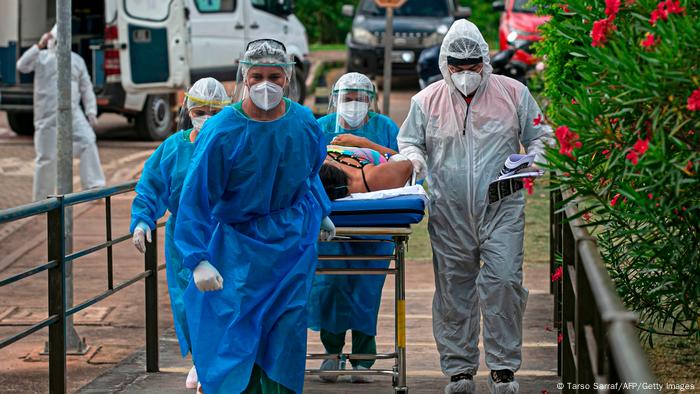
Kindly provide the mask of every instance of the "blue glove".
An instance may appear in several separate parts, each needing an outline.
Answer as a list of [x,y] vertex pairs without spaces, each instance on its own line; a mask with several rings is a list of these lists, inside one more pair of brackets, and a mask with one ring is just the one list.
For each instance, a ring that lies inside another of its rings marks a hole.
[[136,224],[133,234],[132,241],[137,250],[141,253],[145,253],[146,246],[145,242],[151,243],[151,230],[147,223],[141,221]]
[[320,230],[319,239],[324,242],[327,242],[334,238],[336,233],[336,229],[335,226],[328,216],[322,220]]

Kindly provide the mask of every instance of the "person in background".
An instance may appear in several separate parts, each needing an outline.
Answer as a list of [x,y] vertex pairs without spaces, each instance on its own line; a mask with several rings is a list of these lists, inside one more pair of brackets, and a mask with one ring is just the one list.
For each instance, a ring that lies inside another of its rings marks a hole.
[[399,152],[411,160],[417,173],[426,175],[429,188],[429,236],[432,244],[436,291],[433,301],[433,328],[443,372],[451,378],[444,393],[475,393],[474,377],[479,365],[478,341],[481,317],[483,317],[483,340],[486,365],[490,369],[488,384],[491,393],[503,394],[518,393],[519,386],[514,376],[522,362],[522,322],[528,295],[522,276],[524,225],[524,199],[521,180],[512,180],[506,185],[501,199],[489,204],[488,189],[490,182],[498,177],[503,164],[511,154],[519,153],[521,145],[542,164],[545,145],[551,138],[551,129],[539,121],[541,111],[526,86],[511,78],[492,74],[488,47],[477,27],[467,20],[458,20],[452,25],[442,43],[438,64],[445,80],[433,83],[412,98],[409,113],[398,135]]
[[[37,201],[56,193],[57,168],[56,164],[57,148],[57,121],[58,99],[57,79],[58,75],[56,50],[57,26],[54,25],[50,32],[45,33],[38,43],[29,48],[18,60],[16,66],[20,73],[34,73],[34,144],[36,153],[33,189],[33,200]],[[77,54],[71,51],[71,91],[73,155],[80,158],[79,172],[83,190],[105,186],[105,178],[101,165],[93,127],[97,126],[97,106],[92,84],[84,60]],[[80,107],[81,101],[86,113]]]
[[[130,230],[133,234],[133,243],[139,252],[145,253],[146,242],[151,242],[151,231],[155,229],[158,221],[164,214],[166,209],[171,213],[166,225],[165,249],[167,282],[175,329],[182,356],[185,357],[191,350],[190,338],[186,318],[186,307],[182,296],[190,281],[193,274],[182,265],[182,257],[175,244],[174,237],[178,207],[184,179],[191,162],[196,139],[204,123],[230,102],[224,86],[214,78],[203,78],[194,83],[185,96],[177,132],[172,135],[161,144],[145,163],[140,179],[136,186],[136,195],[132,204]],[[186,388],[196,388],[198,380],[196,370],[193,365],[186,381]]]
[[[329,114],[317,120],[323,130],[326,144],[372,149],[382,156],[376,160],[360,160],[350,157],[341,158],[332,151],[321,173],[331,189],[326,191],[333,197],[345,196],[350,193],[348,186],[350,180],[358,180],[355,175],[361,175],[364,183],[354,182],[354,186],[364,186],[354,190],[369,191],[369,185],[381,177],[381,171],[374,171],[374,181],[368,180],[365,172],[398,152],[397,142],[398,128],[391,119],[376,112],[376,89],[368,77],[359,73],[348,73],[340,77],[331,91]],[[315,277],[309,304],[309,328],[320,332],[320,337],[327,354],[339,354],[343,351],[347,330],[352,332],[352,354],[376,354],[376,325],[385,275],[319,275]],[[389,243],[346,243],[335,242],[319,244],[319,253],[323,255],[388,255],[393,253],[393,246]],[[388,268],[390,261],[336,261],[319,261],[319,268]],[[319,368],[323,370],[338,370],[344,367],[338,359],[325,359]],[[375,360],[351,360],[353,369],[364,370],[371,368]],[[370,377],[363,375],[350,375],[353,383],[365,383],[371,381]],[[322,381],[335,382],[338,376],[321,376]],[[337,156],[336,162],[329,159]],[[408,170],[409,176],[412,170],[409,165]],[[402,167],[399,163],[391,165]]]

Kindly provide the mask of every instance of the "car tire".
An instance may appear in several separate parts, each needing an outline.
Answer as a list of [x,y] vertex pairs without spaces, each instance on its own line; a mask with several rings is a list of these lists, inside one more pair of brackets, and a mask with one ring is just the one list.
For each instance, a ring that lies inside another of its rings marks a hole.
[[30,136],[34,134],[33,113],[31,112],[7,112],[6,114],[10,128],[17,134],[20,135]]
[[173,111],[173,95],[150,95],[148,96],[142,112],[137,115],[135,119],[135,123],[136,131],[139,137],[144,140],[157,141],[166,139],[174,130],[176,115]]

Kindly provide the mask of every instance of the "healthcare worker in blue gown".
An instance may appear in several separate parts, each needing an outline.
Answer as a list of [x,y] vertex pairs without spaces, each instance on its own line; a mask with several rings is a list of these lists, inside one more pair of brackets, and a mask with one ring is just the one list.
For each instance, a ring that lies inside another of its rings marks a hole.
[[[185,314],[185,306],[183,300],[183,293],[191,279],[191,271],[182,266],[182,256],[175,246],[174,231],[180,196],[185,176],[189,167],[194,149],[194,142],[205,121],[229,104],[230,100],[223,85],[214,78],[204,78],[197,81],[186,94],[181,113],[177,132],[163,142],[145,163],[142,174],[136,187],[136,196],[132,204],[130,229],[133,234],[133,243],[141,253],[145,253],[146,241],[151,242],[151,232],[167,209],[171,215],[166,224],[165,253],[166,257],[166,273],[175,329],[178,339],[182,356],[185,357],[191,349]],[[196,388],[197,378],[196,371],[193,366],[188,375],[186,384],[188,388]]]
[[[341,354],[345,343],[346,331],[352,330],[352,354],[376,354],[376,334],[377,318],[385,275],[320,275],[315,278],[309,302],[309,327],[320,332],[320,337],[327,354]],[[319,120],[327,144],[371,148],[386,156],[397,155],[398,148],[396,140],[399,130],[396,124],[389,118],[376,112],[376,90],[368,77],[358,73],[349,73],[342,76],[333,87],[330,99],[330,113]],[[393,245],[389,243],[333,243],[319,243],[319,253],[325,255],[364,255],[381,254],[388,255],[393,253]],[[319,266],[326,268],[388,268],[389,261],[338,261],[319,261]],[[320,370],[335,370],[344,368],[337,359],[327,359],[322,362]],[[374,364],[374,360],[353,361],[351,366],[355,369],[368,369]],[[351,375],[351,381],[355,383],[369,382],[370,378],[365,375]],[[335,383],[337,376],[321,375],[321,380]]]
[[306,358],[307,321],[306,306],[317,261],[317,239],[331,239],[336,229],[328,217],[330,204],[318,176],[326,151],[320,128],[310,111],[287,98],[292,92],[294,63],[289,60],[283,43],[265,39],[250,42],[240,62],[235,100],[243,98],[208,121],[197,141],[191,166],[184,183],[177,222],[176,243],[183,255],[185,266],[193,271],[193,280],[184,293],[194,361],[204,393],[302,393]]

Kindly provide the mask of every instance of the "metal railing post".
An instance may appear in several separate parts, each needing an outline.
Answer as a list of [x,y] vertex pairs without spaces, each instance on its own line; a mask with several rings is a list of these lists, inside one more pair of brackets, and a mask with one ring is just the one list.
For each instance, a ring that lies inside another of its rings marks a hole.
[[58,263],[57,266],[48,270],[48,316],[58,315],[58,320],[49,326],[48,348],[49,352],[49,394],[62,394],[66,392],[66,320],[65,316],[66,304],[65,259],[65,237],[64,233],[65,215],[63,200],[63,196],[58,196],[60,205],[47,213],[47,231],[48,257],[49,261],[54,260]]
[[397,271],[395,278],[395,293],[396,327],[395,327],[398,376],[396,382],[395,389],[399,392],[405,392],[407,389],[406,372],[406,322],[405,297],[405,260],[406,238],[405,236],[394,237],[395,251],[395,264]]
[[158,327],[158,284],[157,267],[158,255],[157,251],[158,245],[158,230],[157,227],[152,231],[152,242],[147,245],[145,256],[145,270],[150,273],[145,279],[145,317],[146,339],[146,368],[147,372],[159,372],[159,350]]

